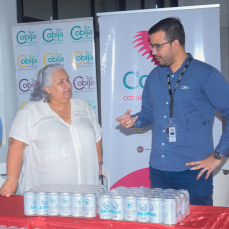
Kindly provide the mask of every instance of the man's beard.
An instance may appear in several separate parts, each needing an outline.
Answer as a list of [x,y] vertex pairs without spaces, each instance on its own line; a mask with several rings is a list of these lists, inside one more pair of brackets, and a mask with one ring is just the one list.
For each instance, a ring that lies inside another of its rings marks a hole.
[[159,66],[166,67],[171,66],[169,65],[173,64],[174,60],[173,62],[173,57],[169,57],[165,59],[168,59],[166,60],[160,56],[155,56],[155,58],[160,58],[162,61],[159,62],[158,60]]

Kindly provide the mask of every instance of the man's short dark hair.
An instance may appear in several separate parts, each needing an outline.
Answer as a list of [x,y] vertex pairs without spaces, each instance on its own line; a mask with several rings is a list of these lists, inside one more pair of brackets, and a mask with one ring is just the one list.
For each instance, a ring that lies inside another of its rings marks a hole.
[[166,35],[166,40],[170,41],[175,39],[179,41],[180,45],[183,46],[185,45],[185,34],[183,25],[181,23],[180,19],[175,17],[170,17],[162,20],[157,23],[149,29],[148,34],[152,35],[153,34],[159,31],[164,31]]

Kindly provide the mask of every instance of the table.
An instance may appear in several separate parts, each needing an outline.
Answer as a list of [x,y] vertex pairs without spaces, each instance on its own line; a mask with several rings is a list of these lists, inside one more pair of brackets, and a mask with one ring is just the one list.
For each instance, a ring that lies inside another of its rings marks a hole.
[[84,218],[62,217],[51,217],[47,216],[43,217],[30,217],[24,215],[23,196],[13,196],[9,198],[4,197],[0,196],[0,225],[26,227],[29,229],[41,228],[42,229],[64,229],[62,228],[71,229],[96,229],[100,228],[107,229],[105,228],[114,229],[128,228],[135,229],[171,229],[175,228],[186,229],[229,229],[229,208],[225,207],[192,206],[190,206],[191,214],[184,221],[174,226],[161,225],[157,224],[143,223],[122,221],[104,220],[100,220],[98,216],[94,218]]

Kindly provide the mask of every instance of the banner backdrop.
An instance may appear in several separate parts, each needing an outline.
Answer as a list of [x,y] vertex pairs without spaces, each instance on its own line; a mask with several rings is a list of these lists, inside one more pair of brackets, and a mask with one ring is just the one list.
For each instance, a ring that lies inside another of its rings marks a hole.
[[94,36],[93,25],[93,18],[85,18],[83,19],[66,20],[56,21],[52,21],[41,23],[18,24],[12,27],[12,31],[16,72],[18,100],[18,108],[21,109],[24,104],[30,100],[30,95],[37,81],[37,75],[39,70],[46,65],[53,63],[57,63],[61,64],[69,75],[73,90],[73,98],[79,98],[87,102],[94,110],[98,119],[97,98],[96,73],[95,64]]
[[[191,53],[193,57],[209,64],[220,70],[220,38],[219,5],[205,5],[207,6],[187,7],[182,7],[163,9],[146,10],[122,12],[103,13],[97,14],[99,16],[100,36],[101,81],[101,92],[103,139],[104,165],[109,169],[111,188],[123,185],[128,187],[133,186],[142,186],[150,187],[149,164],[149,158],[151,150],[152,132],[151,127],[126,129],[119,125],[114,119],[124,114],[130,108],[132,115],[141,110],[142,92],[146,78],[153,68],[158,64],[151,53],[149,46],[150,42],[148,32],[149,28],[162,19],[173,16],[180,18],[185,30],[186,36],[186,52]],[[213,129],[214,146],[216,146],[222,133],[221,115],[216,113]]]

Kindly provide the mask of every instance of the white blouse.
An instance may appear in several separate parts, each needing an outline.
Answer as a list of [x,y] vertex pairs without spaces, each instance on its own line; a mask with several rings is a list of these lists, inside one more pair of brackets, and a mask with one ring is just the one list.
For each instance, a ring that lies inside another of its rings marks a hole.
[[78,99],[71,99],[71,125],[65,122],[62,118],[49,107],[48,103],[41,101],[35,101],[27,103],[18,113],[12,125],[9,136],[25,143],[28,145],[23,152],[23,160],[16,194],[22,195],[26,191],[42,184],[99,184],[99,172],[98,159],[96,147],[96,143],[101,139],[101,129],[96,119],[95,114],[91,107],[85,101]]

